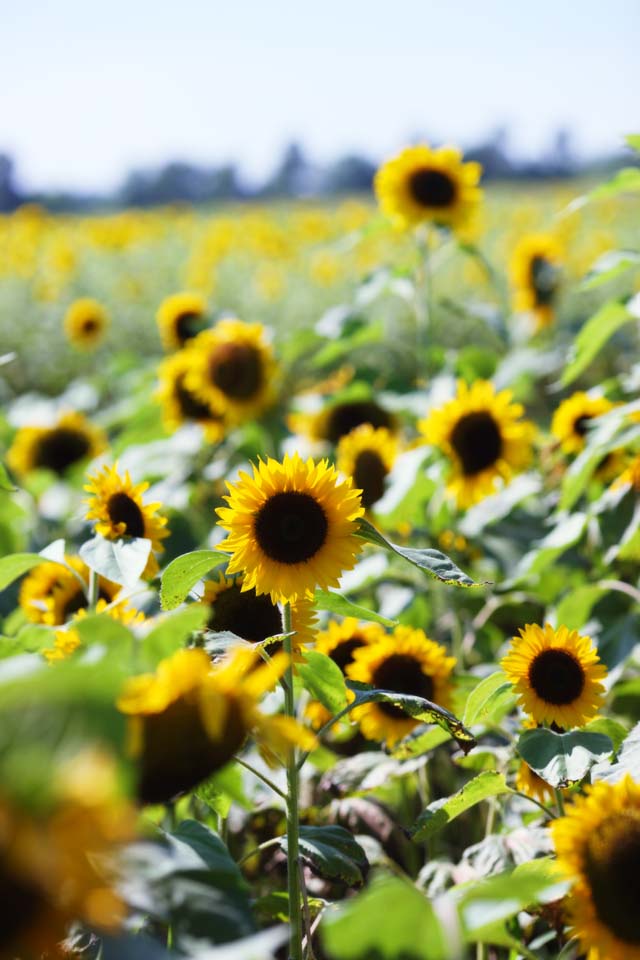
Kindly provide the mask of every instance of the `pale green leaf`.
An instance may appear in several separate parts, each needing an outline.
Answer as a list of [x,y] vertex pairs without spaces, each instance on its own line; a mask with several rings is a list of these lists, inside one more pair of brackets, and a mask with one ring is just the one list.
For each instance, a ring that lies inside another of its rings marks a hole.
[[417,841],[423,840],[440,830],[467,810],[484,800],[501,794],[514,792],[507,785],[503,774],[492,771],[484,771],[474,778],[458,791],[447,797],[440,799],[429,804],[410,830],[411,837]]
[[185,600],[190,591],[207,573],[221,562],[230,560],[228,554],[219,551],[205,550],[200,550],[184,554],[174,559],[162,573],[160,597],[163,609],[172,610]]

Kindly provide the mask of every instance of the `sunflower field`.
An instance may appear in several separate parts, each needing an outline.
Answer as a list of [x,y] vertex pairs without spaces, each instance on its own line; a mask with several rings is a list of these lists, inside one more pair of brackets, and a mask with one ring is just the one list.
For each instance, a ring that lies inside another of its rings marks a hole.
[[452,147],[405,148],[377,170],[374,199],[152,210],[63,217],[30,205],[0,219],[0,548],[0,959],[79,956],[85,960],[579,960],[640,960],[640,170],[636,161],[606,181],[483,187],[480,168]]

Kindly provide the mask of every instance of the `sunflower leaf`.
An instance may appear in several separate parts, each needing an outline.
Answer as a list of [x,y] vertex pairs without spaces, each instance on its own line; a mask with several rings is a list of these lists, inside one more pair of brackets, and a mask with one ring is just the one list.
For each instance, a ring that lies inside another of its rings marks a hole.
[[55,541],[55,543],[46,548],[42,553],[19,553],[9,555],[0,559],[0,590],[3,590],[22,575],[45,561],[54,562],[62,562],[51,556],[47,556],[46,551],[63,541]]
[[592,770],[592,780],[604,780],[610,783],[616,783],[623,779],[626,775],[630,775],[634,781],[640,781],[640,724],[638,722],[622,742],[621,748],[616,762],[612,764],[605,761],[597,764]]
[[141,643],[140,656],[144,664],[145,669],[154,669],[161,660],[170,656],[183,646],[192,633],[202,628],[206,621],[208,614],[207,605],[197,604],[191,604],[184,609],[172,614],[158,618],[157,624],[144,638]]
[[468,727],[482,722],[489,724],[502,717],[513,705],[517,698],[513,691],[513,686],[502,671],[498,670],[481,680],[469,695],[465,707],[463,721]]
[[398,555],[423,571],[433,578],[443,583],[461,587],[471,587],[480,585],[461,570],[456,565],[450,558],[440,551],[431,549],[417,549],[402,547],[390,542],[365,519],[359,518],[356,535],[366,541]]
[[315,605],[318,609],[338,614],[347,617],[354,617],[362,621],[378,623],[384,626],[392,628],[397,626],[397,622],[359,605],[353,603],[339,593],[332,591],[315,590]]
[[546,728],[541,727],[523,732],[516,744],[516,751],[534,772],[554,788],[563,787],[583,779],[594,764],[605,760],[613,751],[613,743],[609,737],[601,733],[578,730],[562,733],[558,733]]
[[0,462],[0,489],[10,492],[14,492],[17,488],[12,482],[4,463]]
[[[576,338],[571,350],[570,358],[561,379],[562,386],[566,386],[574,382],[581,373],[589,366],[603,346],[620,327],[634,319],[625,305],[617,301],[612,301],[603,305],[587,322],[582,328]],[[637,175],[640,183],[640,171],[634,171]]]
[[[348,830],[338,825],[300,826],[300,855],[303,861],[309,865],[315,873],[326,879],[333,880],[342,880],[352,887],[361,885],[369,865],[364,851]],[[287,837],[283,835],[280,839],[281,850],[287,851]]]
[[448,823],[478,803],[490,797],[513,792],[507,785],[503,774],[492,771],[484,771],[472,779],[459,790],[448,797],[437,800],[429,804],[409,831],[413,840],[421,841],[432,835],[444,827]]
[[112,541],[97,534],[93,539],[85,543],[80,547],[79,554],[81,558],[90,569],[114,583],[129,587],[135,585],[140,578],[147,564],[151,548],[151,540],[139,537]]
[[220,562],[229,560],[229,555],[219,551],[205,550],[200,550],[184,554],[174,559],[162,573],[160,597],[162,608],[170,611],[182,603],[196,583]]
[[334,716],[347,706],[347,692],[343,675],[341,670],[331,658],[317,651],[309,651],[304,653],[305,663],[297,665],[297,671],[302,680],[305,689],[328,710]]

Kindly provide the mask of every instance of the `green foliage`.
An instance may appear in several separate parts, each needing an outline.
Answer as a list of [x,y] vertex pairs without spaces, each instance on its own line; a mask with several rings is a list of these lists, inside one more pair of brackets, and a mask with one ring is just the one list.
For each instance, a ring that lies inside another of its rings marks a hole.
[[148,669],[153,669],[160,660],[170,656],[184,646],[193,633],[203,628],[206,623],[208,612],[206,605],[192,604],[183,609],[170,613],[160,618],[156,626],[147,633],[140,644],[140,663]]
[[147,564],[151,548],[151,540],[144,538],[131,538],[112,541],[97,534],[92,540],[88,541],[81,546],[79,553],[81,558],[91,570],[111,581],[127,587],[132,587],[138,582]]
[[517,699],[513,692],[512,684],[501,670],[497,670],[486,677],[477,684],[468,696],[463,717],[463,723],[468,727],[481,723],[489,725],[500,721],[502,717],[512,709]]
[[605,734],[577,730],[564,733],[557,733],[549,729],[543,727],[525,731],[520,737],[515,747],[524,761],[544,780],[556,789],[582,780],[593,765],[611,754],[613,750],[612,740]]
[[362,621],[378,623],[387,627],[396,627],[397,622],[357,604],[353,603],[339,593],[333,591],[329,592],[318,590],[315,593],[315,604],[318,609],[338,614],[344,617],[353,617]]
[[298,665],[297,671],[305,687],[314,699],[318,700],[333,715],[337,714],[347,706],[347,691],[343,674],[331,658],[317,651],[307,651],[304,655],[306,663]]
[[[310,866],[314,872],[325,879],[342,881],[351,887],[362,885],[364,877],[363,872],[369,867],[365,852],[353,837],[351,833],[342,827],[333,825],[319,826],[304,826],[300,827],[300,854],[304,862]],[[285,853],[287,849],[287,837],[283,836],[279,842]]]
[[434,801],[428,806],[411,828],[411,836],[416,841],[422,841],[436,833],[463,813],[482,801],[492,797],[511,792],[505,781],[504,776],[494,771],[484,771],[470,781],[458,791],[447,798]]
[[222,562],[229,560],[228,555],[218,551],[204,550],[198,550],[179,556],[169,564],[162,574],[160,597],[163,609],[172,610],[184,601],[192,588],[212,569]]

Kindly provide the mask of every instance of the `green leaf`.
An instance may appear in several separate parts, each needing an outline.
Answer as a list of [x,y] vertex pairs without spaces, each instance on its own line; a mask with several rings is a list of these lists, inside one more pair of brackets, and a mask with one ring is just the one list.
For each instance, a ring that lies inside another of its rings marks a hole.
[[253,805],[246,796],[244,791],[242,775],[240,768],[235,762],[231,762],[194,789],[197,797],[209,806],[212,810],[223,818],[227,817],[233,801],[246,810],[251,810]]
[[624,740],[616,762],[612,764],[603,762],[599,763],[592,768],[592,780],[604,780],[611,783],[618,782],[628,775],[636,782],[640,782],[640,723],[637,723]]
[[391,704],[421,723],[436,724],[446,730],[459,745],[465,754],[476,745],[475,738],[455,716],[444,708],[423,698],[407,694],[370,688],[352,681],[348,681],[347,685],[355,694],[355,700],[350,704],[351,710],[355,707],[374,702]]
[[617,721],[607,717],[599,717],[589,722],[584,728],[586,732],[601,733],[608,737],[612,741],[614,752],[619,751],[628,734],[628,730],[624,725]]
[[437,726],[426,729],[419,727],[401,740],[392,748],[391,755],[396,759],[403,760],[421,756],[451,739],[449,732],[443,728]]
[[331,658],[317,651],[306,651],[304,655],[305,663],[297,665],[297,671],[305,687],[314,699],[318,700],[334,716],[347,706],[347,691],[344,677],[341,670]]
[[10,492],[13,492],[17,489],[11,480],[7,470],[4,463],[0,462],[0,489]]
[[526,473],[515,478],[503,489],[497,493],[485,498],[467,511],[459,526],[459,532],[467,537],[477,537],[488,526],[508,516],[519,503],[529,497],[539,494],[542,488],[542,478],[536,473]]
[[353,617],[361,621],[378,623],[389,628],[397,627],[397,621],[392,620],[366,608],[353,603],[337,592],[317,590],[315,594],[315,605],[318,609],[338,614],[347,617]]
[[558,523],[548,535],[538,542],[536,546],[525,555],[518,564],[513,579],[502,585],[511,587],[526,579],[543,571],[558,557],[577,542],[583,534],[588,519],[586,514],[580,512],[567,515],[562,522]]
[[580,630],[587,621],[593,608],[598,601],[607,591],[596,584],[585,584],[574,589],[563,598],[557,607],[555,620],[559,624],[564,624],[570,629]]
[[[350,886],[360,886],[363,882],[363,872],[369,868],[365,852],[347,829],[336,825],[321,826],[301,826],[299,845],[301,858],[320,876],[329,880],[342,880]],[[287,851],[287,835],[280,838],[280,845],[283,851]]]
[[513,692],[513,686],[502,671],[498,670],[481,680],[468,696],[463,717],[463,723],[468,727],[481,723],[490,724],[502,718],[512,707],[515,703],[517,698]]
[[377,874],[365,891],[358,896],[343,902],[337,910],[326,911],[320,930],[323,948],[332,960],[361,960],[364,956],[381,960],[399,960],[404,957],[414,960],[447,960],[458,955],[459,933],[454,921],[449,921],[446,931],[431,904],[409,880],[394,876]]
[[19,553],[7,556],[0,559],[0,590],[4,589],[14,581],[31,569],[48,560],[40,554],[34,553]]
[[640,169],[633,167],[627,167],[617,172],[612,179],[594,189],[587,195],[589,200],[607,198],[616,196],[626,193],[635,193],[640,192]]
[[[576,338],[572,347],[568,363],[562,375],[561,382],[563,386],[569,385],[590,365],[604,345],[616,331],[634,318],[625,305],[617,301],[612,301],[603,305],[587,322],[582,328]],[[640,169],[637,173],[640,180]]]
[[128,587],[132,587],[138,582],[146,566],[151,548],[151,540],[139,537],[115,540],[109,540],[97,534],[93,539],[80,546],[79,555],[89,568],[112,582]]
[[200,550],[184,554],[174,559],[162,573],[160,598],[163,609],[171,610],[181,604],[198,581],[203,577],[213,568],[223,561],[229,561],[229,555],[220,551]]
[[592,290],[608,282],[625,273],[631,268],[640,265],[640,254],[634,251],[626,250],[610,250],[601,256],[591,267],[587,276],[580,285],[581,290]]
[[113,654],[131,659],[134,647],[134,636],[128,628],[105,613],[86,616],[76,621],[73,626],[79,635],[83,646],[88,646],[96,644],[101,644]]
[[514,792],[506,784],[504,776],[494,771],[486,771],[481,773],[466,784],[460,790],[448,797],[440,799],[429,804],[410,830],[410,834],[415,841],[421,841],[434,834],[467,810],[484,800],[501,794]]
[[517,752],[528,765],[544,780],[554,788],[563,787],[583,779],[593,765],[609,756],[613,750],[613,743],[606,735],[578,730],[559,734],[547,728],[540,728],[525,731],[520,737],[516,745]]
[[633,149],[640,152],[640,134],[630,134],[625,136],[625,140],[628,145]]
[[209,612],[206,604],[189,604],[185,609],[159,617],[159,623],[143,638],[141,645],[141,658],[145,669],[153,669],[161,660],[170,656],[183,646],[188,638],[196,631],[202,628],[206,622]]
[[451,559],[439,551],[430,549],[416,549],[401,547],[390,542],[365,519],[359,518],[357,535],[366,541],[398,555],[427,574],[432,578],[444,583],[461,587],[470,587],[479,585],[455,565]]

